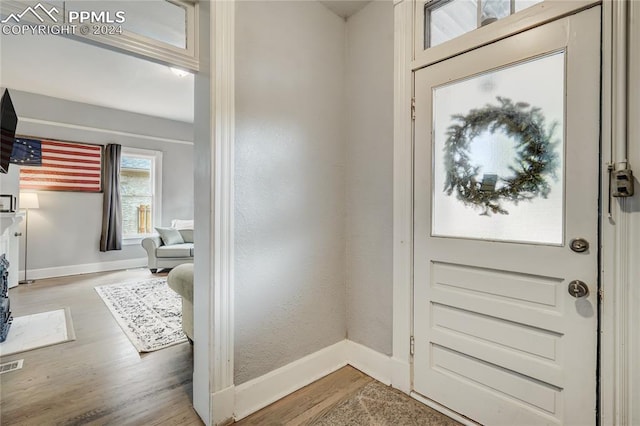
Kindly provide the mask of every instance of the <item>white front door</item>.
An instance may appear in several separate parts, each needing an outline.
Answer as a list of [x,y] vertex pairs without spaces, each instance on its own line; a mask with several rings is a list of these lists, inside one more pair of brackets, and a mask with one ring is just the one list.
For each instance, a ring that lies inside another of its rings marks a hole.
[[457,56],[415,72],[414,231],[414,391],[479,423],[490,425],[593,425],[596,421],[598,257],[600,10],[598,6]]

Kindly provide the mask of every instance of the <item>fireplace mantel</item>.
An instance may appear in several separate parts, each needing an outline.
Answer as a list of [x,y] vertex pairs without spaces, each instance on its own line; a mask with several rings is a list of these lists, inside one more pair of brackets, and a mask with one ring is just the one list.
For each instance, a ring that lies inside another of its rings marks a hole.
[[7,229],[13,225],[18,223],[24,219],[24,213],[20,212],[13,212],[11,213],[0,213],[0,235],[3,235]]
[[9,269],[9,289],[18,285],[19,256],[20,236],[20,222],[24,220],[25,216],[25,212],[17,212],[13,213],[0,213],[0,254],[6,254],[8,260],[10,264]]

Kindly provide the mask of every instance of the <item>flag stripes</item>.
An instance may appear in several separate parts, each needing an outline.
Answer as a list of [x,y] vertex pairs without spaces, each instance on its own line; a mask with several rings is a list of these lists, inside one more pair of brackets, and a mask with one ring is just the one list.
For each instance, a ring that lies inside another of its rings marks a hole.
[[42,156],[42,167],[22,166],[20,170],[20,188],[38,190],[101,192],[102,150],[102,146],[71,143],[47,140],[41,140]]

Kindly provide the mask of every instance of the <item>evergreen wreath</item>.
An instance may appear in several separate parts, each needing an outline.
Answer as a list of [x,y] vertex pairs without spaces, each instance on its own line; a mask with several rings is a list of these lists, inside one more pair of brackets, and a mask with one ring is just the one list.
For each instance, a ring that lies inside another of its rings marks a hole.
[[[446,173],[445,191],[448,196],[455,191],[458,199],[466,205],[483,209],[482,215],[490,215],[490,213],[509,214],[501,204],[501,200],[510,201],[517,205],[521,201],[529,201],[538,196],[547,197],[551,190],[548,178],[557,179],[556,171],[559,159],[554,149],[558,142],[551,141],[558,123],[552,123],[548,132],[545,129],[545,119],[540,109],[523,102],[514,103],[508,98],[496,97],[500,105],[488,104],[480,109],[473,109],[466,115],[455,115],[451,117],[458,122],[449,126],[446,133],[447,137],[444,149],[444,161]],[[493,182],[483,185],[486,176],[479,181],[478,176],[481,167],[472,164],[469,150],[471,142],[486,129],[493,133],[500,129],[516,141],[516,167],[508,167],[514,174],[508,177],[498,177],[493,174]]]

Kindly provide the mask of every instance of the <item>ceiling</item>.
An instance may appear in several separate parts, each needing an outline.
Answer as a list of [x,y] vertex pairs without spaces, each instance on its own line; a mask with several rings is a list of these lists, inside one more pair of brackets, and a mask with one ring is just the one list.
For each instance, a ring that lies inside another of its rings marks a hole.
[[351,16],[366,6],[372,0],[319,0],[322,4],[339,16],[345,19],[349,18]]
[[166,66],[119,53],[67,38],[56,36],[21,36],[0,36],[0,86],[69,100],[189,122],[193,122],[193,94],[194,76],[178,77]]
[[[79,102],[188,122],[193,122],[194,110],[194,75],[179,77],[166,66],[71,39],[57,36],[1,35],[0,40],[0,86]],[[320,2],[345,20],[371,1],[326,0]]]

